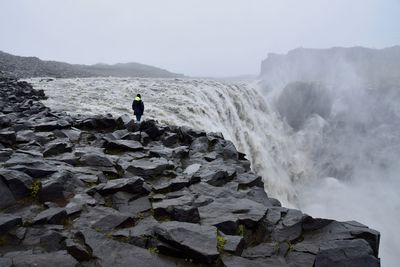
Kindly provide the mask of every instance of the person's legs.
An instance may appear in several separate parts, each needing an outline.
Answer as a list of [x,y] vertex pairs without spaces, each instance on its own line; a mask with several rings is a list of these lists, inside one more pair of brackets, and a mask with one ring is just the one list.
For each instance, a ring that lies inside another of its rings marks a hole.
[[141,118],[141,115],[137,114],[136,115],[136,121],[139,122],[140,122]]

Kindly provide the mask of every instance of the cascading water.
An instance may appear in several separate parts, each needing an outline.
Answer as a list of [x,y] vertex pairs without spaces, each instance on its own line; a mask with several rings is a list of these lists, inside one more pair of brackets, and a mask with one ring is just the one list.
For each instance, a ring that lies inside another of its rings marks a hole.
[[295,146],[285,133],[284,125],[270,108],[256,87],[245,83],[225,83],[217,81],[185,79],[131,79],[109,78],[87,78],[85,79],[62,79],[49,82],[40,82],[41,78],[29,80],[34,84],[35,88],[44,89],[49,98],[45,104],[56,110],[61,110],[76,114],[99,114],[110,113],[115,115],[132,114],[131,107],[132,97],[141,92],[145,106],[145,118],[155,119],[162,123],[177,125],[184,125],[201,130],[222,132],[225,138],[233,141],[239,150],[245,153],[252,164],[252,169],[264,177],[267,192],[281,201],[286,205],[295,206],[297,191],[294,180],[300,181],[307,168],[307,159],[297,151]]
[[[75,114],[98,114],[111,113],[116,115],[131,114],[130,104],[134,95],[141,92],[145,105],[145,118],[152,118],[166,124],[185,125],[202,130],[222,132],[226,138],[232,140],[240,151],[245,152],[252,164],[253,170],[264,177],[267,192],[281,201],[287,206],[295,206],[312,215],[343,220],[354,219],[382,231],[381,256],[386,266],[395,266],[395,256],[400,247],[400,236],[394,228],[400,216],[400,198],[396,191],[400,187],[399,170],[397,163],[400,153],[400,134],[398,136],[400,111],[392,98],[400,99],[396,92],[390,92],[383,96],[367,91],[357,94],[350,91],[331,92],[334,99],[331,116],[325,119],[317,115],[310,115],[297,131],[292,131],[276,112],[273,95],[280,95],[275,91],[266,93],[255,83],[232,83],[206,80],[184,79],[132,79],[110,78],[89,78],[85,79],[59,79],[48,82],[37,79],[29,80],[38,89],[44,89],[49,98],[44,103],[53,109],[65,111]],[[355,114],[350,117],[343,114]]]

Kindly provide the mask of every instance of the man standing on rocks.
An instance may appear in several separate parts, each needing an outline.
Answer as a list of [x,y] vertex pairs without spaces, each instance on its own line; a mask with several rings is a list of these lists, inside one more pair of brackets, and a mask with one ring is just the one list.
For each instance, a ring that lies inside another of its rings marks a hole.
[[144,105],[142,99],[141,101],[141,96],[142,95],[138,94],[137,95],[132,103],[132,108],[136,117],[136,121],[140,123],[141,117],[143,115],[144,109]]

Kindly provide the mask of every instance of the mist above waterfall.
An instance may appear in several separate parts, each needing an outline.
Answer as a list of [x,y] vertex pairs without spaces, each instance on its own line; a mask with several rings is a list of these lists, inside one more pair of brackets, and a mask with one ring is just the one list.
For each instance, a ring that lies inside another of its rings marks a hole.
[[[305,152],[312,165],[310,175],[298,186],[298,205],[305,211],[317,216],[347,220],[356,219],[380,230],[382,234],[382,244],[381,255],[385,266],[395,266],[395,255],[400,249],[400,237],[393,228],[400,219],[400,196],[397,191],[400,186],[400,171],[398,161],[400,155],[400,46],[381,50],[358,48],[345,49],[337,48],[326,50],[298,49],[281,56],[274,55],[263,62],[264,91],[271,104],[280,112],[281,116],[292,128],[291,136],[299,149]],[[311,81],[326,87],[326,97],[306,97],[311,103],[306,101],[300,110],[296,105],[288,104],[288,99],[297,98],[297,103],[302,103],[301,98],[304,89],[298,84],[300,80],[305,87],[308,82],[308,90],[313,89]],[[331,112],[322,114],[318,108],[309,113],[309,109],[316,106],[324,107]],[[287,94],[287,86],[294,83],[299,86],[291,87],[291,93]],[[293,125],[293,117],[298,120]]]

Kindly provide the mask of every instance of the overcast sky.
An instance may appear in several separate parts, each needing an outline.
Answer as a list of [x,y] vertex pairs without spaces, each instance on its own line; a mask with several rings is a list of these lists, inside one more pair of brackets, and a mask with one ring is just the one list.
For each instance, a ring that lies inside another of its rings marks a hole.
[[164,68],[174,72],[197,76],[231,76],[245,74],[258,74],[261,61],[271,52],[282,53],[297,47],[325,48],[335,46],[361,46],[381,48],[400,44],[400,0],[141,0],[0,0],[0,50],[14,54],[75,63],[93,64],[97,63],[138,62]]

